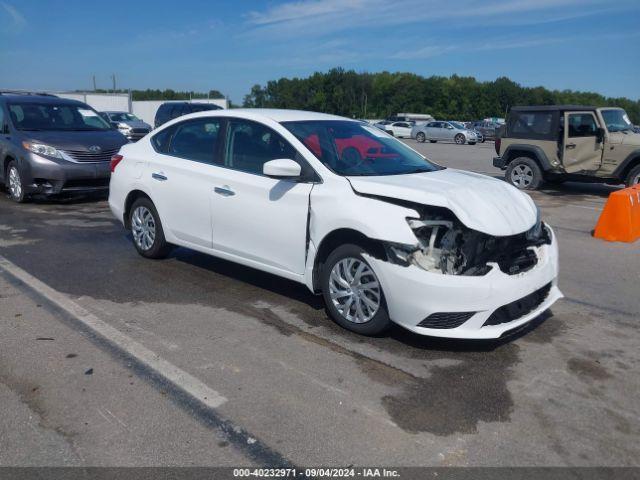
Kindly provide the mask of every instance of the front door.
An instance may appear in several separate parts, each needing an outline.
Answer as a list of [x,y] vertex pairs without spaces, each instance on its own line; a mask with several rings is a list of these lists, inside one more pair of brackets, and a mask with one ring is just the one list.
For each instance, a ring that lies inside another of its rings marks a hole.
[[569,173],[575,173],[583,171],[595,171],[599,169],[602,162],[603,142],[599,141],[598,134],[598,128],[595,116],[593,112],[565,112],[564,117],[564,135],[562,149],[562,159],[565,170]]
[[212,214],[214,249],[254,262],[289,273],[303,274],[305,269],[307,218],[309,211],[309,196],[313,184],[268,177],[263,174],[263,166],[268,160],[287,158],[303,163],[297,157],[295,149],[276,132],[261,123],[240,119],[230,119],[227,128],[225,162],[220,179],[213,189]]

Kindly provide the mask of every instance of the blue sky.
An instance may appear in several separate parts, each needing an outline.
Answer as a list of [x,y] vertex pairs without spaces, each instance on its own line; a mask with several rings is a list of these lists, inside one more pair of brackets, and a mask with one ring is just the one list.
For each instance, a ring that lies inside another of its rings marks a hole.
[[424,75],[468,75],[487,81],[503,75],[528,86],[595,91],[607,95],[640,99],[640,0],[297,0],[293,1],[203,0],[159,1],[0,0],[0,87],[38,89],[90,89],[94,73],[100,88],[110,87],[110,73],[116,73],[119,88],[167,88],[203,91],[217,88],[239,103],[253,84],[286,76],[304,76],[336,66],[363,71],[409,71]]

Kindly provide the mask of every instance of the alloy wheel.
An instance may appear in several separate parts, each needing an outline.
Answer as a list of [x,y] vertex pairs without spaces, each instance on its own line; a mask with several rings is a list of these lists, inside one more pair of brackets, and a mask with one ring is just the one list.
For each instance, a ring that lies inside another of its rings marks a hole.
[[532,183],[534,175],[533,170],[529,166],[525,164],[521,164],[516,166],[511,173],[511,182],[516,186],[520,188],[526,188]]
[[139,206],[134,211],[131,218],[131,225],[133,237],[136,244],[141,250],[146,251],[152,247],[155,241],[156,229],[155,220],[150,210],[144,206]]
[[464,136],[461,134],[457,134],[455,138],[455,143],[459,145],[460,145],[464,144],[465,140]]
[[9,170],[9,191],[11,195],[14,199],[20,199],[22,195],[22,184],[20,176],[18,171],[16,167],[12,166]]
[[379,281],[370,267],[363,261],[357,258],[347,257],[336,263],[332,268],[329,280],[329,289],[332,303],[343,318],[349,322],[358,323],[365,323],[371,320],[379,310],[381,302],[381,291]]
[[426,138],[424,133],[420,132],[416,135],[416,140],[421,143],[425,142],[425,140]]

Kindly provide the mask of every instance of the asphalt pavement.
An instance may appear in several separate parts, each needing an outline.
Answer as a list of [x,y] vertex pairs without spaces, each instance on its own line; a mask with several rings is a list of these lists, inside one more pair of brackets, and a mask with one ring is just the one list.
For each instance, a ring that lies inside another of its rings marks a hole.
[[[248,465],[262,462],[243,442],[260,444],[271,456],[297,465],[480,466],[542,465],[547,466],[638,466],[640,429],[639,328],[640,244],[605,243],[590,236],[608,193],[619,187],[570,183],[531,194],[560,239],[560,287],[567,297],[516,337],[498,343],[454,342],[424,338],[397,328],[378,338],[360,337],[340,329],[327,318],[320,299],[299,284],[181,248],[162,261],[145,260],[134,251],[129,234],[112,216],[105,201],[91,198],[33,202],[20,206],[0,197],[0,255],[86,311],[222,395],[226,400],[211,413],[187,401],[170,385],[165,385],[88,333],[40,297],[37,291],[4,272],[0,278],[0,400],[5,407],[0,415],[0,464],[161,465]],[[406,142],[442,165],[501,176],[491,165],[493,142],[474,146]],[[246,433],[235,437],[230,427]],[[31,458],[25,450],[41,452]]]

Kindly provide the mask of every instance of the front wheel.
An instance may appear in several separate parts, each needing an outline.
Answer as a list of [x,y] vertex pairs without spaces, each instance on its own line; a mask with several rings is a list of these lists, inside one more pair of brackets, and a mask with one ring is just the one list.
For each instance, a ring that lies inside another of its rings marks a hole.
[[16,162],[12,160],[9,164],[6,173],[6,177],[5,184],[9,194],[10,199],[18,203],[24,203],[27,199],[27,197],[24,189],[24,185]]
[[629,173],[625,182],[627,187],[630,187],[636,185],[640,185],[640,165],[638,165],[632,169]]
[[416,136],[416,140],[420,143],[424,143],[426,139],[426,137],[424,133],[422,132],[418,132]]
[[507,181],[519,189],[524,190],[535,190],[539,188],[543,181],[543,177],[541,169],[535,161],[526,157],[519,157],[510,162],[506,170],[505,175]]
[[166,257],[171,249],[171,245],[166,242],[162,225],[158,213],[152,201],[147,198],[139,198],[132,206],[130,212],[130,224],[135,247],[139,254],[146,258],[158,259]]
[[466,140],[465,136],[462,134],[457,134],[454,139],[456,144],[461,145],[465,144]]
[[321,280],[323,296],[329,316],[342,327],[362,335],[376,335],[381,333],[389,327],[391,323],[388,313],[382,287],[375,273],[364,257],[366,251],[358,245],[346,244],[335,249],[329,256],[323,266]]

